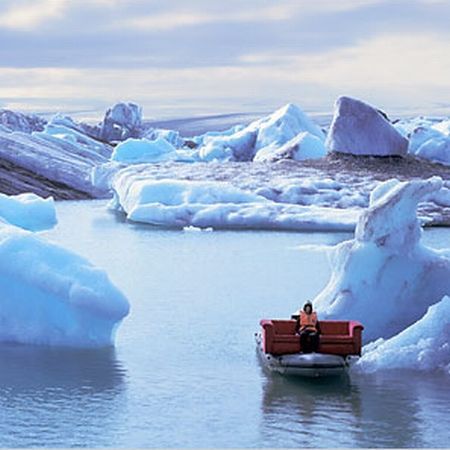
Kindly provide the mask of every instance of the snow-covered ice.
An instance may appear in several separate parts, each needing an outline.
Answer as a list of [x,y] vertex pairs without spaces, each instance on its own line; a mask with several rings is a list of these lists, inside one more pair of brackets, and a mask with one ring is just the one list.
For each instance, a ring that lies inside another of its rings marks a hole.
[[315,300],[315,305],[323,318],[347,318],[361,321],[365,327],[364,337],[367,342],[380,337],[387,338],[398,333],[421,318],[425,313],[428,307],[450,292],[450,260],[441,253],[426,247],[420,242],[421,230],[416,214],[417,205],[420,200],[439,191],[442,186],[442,181],[439,177],[426,180],[416,180],[408,182],[388,181],[378,186],[373,192],[370,199],[370,207],[360,215],[353,240],[344,242],[336,246],[331,259],[332,273],[329,283]]
[[331,151],[361,155],[387,156],[396,155],[405,156],[408,149],[408,141],[389,122],[380,111],[365,103],[359,100],[343,96],[336,100],[334,116],[327,136],[326,143],[327,148]]
[[113,208],[124,212],[129,220],[170,227],[180,227],[193,226],[203,228],[243,228],[286,229],[353,230],[358,211],[352,209],[325,208],[318,206],[305,206],[277,203],[257,194],[235,187],[229,183],[216,181],[160,180],[149,179],[131,166],[120,171],[113,179],[114,198],[111,204]]
[[0,287],[2,294],[0,301],[0,342],[78,347],[98,347],[114,345],[115,332],[120,321],[128,314],[129,306],[127,299],[123,295],[110,281],[106,273],[92,266],[86,259],[47,241],[33,233],[11,225],[0,223]]
[[365,346],[363,350],[363,356],[357,363],[356,367],[366,372],[371,372],[379,370],[405,369],[426,370],[442,369],[450,373],[450,297],[446,296],[441,300],[430,307],[422,318],[395,336],[387,340],[381,338]]
[[9,223],[27,230],[34,231],[39,231],[52,228],[57,223],[55,206],[53,198],[44,199],[32,193],[26,193],[14,196],[10,196],[0,193],[0,218]]
[[418,157],[430,160],[431,161],[436,162],[447,165],[450,165],[450,136],[443,136],[441,137],[435,137],[430,139],[426,141],[416,150],[415,155]]
[[327,150],[322,139],[308,132],[302,132],[278,148],[266,147],[258,151],[254,159],[256,161],[275,162],[284,159],[291,159],[299,161],[310,159],[318,159],[326,156]]

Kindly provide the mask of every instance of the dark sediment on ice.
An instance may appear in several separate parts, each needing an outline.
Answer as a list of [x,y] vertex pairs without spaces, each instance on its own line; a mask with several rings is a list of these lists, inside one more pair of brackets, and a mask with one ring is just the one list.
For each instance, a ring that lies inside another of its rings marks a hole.
[[93,198],[88,194],[74,189],[62,183],[52,181],[46,178],[5,160],[0,159],[0,192],[10,195],[14,195],[27,192],[32,192],[45,198],[51,196],[57,200],[69,200],[88,199]]

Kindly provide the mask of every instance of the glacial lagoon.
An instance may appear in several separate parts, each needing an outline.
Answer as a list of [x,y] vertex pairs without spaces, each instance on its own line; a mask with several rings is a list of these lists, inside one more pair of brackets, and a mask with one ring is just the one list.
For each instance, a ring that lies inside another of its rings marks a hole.
[[[258,363],[253,337],[261,317],[287,317],[307,299],[313,298],[327,282],[330,271],[325,254],[305,248],[299,250],[300,245],[332,245],[352,236],[347,233],[302,233],[247,231],[199,231],[167,230],[126,222],[121,215],[107,210],[105,201],[58,202],[57,209],[59,222],[56,228],[43,234],[51,240],[77,252],[107,271],[112,281],[126,294],[131,304],[131,313],[119,328],[114,349],[76,350],[1,344],[0,349],[2,364],[0,375],[0,446],[5,447],[293,447],[448,447],[450,436],[448,424],[449,376],[445,374],[404,372],[366,374],[358,373],[332,380],[294,380],[266,374]],[[450,247],[450,230],[446,228],[425,230],[424,243],[437,248]]]

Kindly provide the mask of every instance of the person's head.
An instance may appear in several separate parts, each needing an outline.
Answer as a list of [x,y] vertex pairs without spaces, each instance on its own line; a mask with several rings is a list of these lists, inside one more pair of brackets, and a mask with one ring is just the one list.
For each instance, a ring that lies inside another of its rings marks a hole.
[[311,301],[307,301],[304,305],[303,307],[303,311],[307,314],[311,314],[313,310],[313,307]]

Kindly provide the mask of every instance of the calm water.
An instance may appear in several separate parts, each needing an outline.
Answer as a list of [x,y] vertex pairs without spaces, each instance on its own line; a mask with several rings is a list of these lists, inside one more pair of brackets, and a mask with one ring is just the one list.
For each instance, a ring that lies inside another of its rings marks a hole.
[[[299,244],[334,244],[350,235],[337,233],[205,232],[165,231],[125,223],[117,216],[105,210],[103,202],[71,202],[58,205],[60,224],[47,236],[84,255],[107,270],[112,280],[126,293],[132,305],[132,312],[119,329],[116,348],[92,351],[52,350],[27,346],[0,346],[0,446],[187,447],[446,447],[450,445],[449,416],[450,376],[413,374],[357,375],[332,381],[302,381],[267,375],[261,370],[256,357],[253,334],[261,317],[287,317],[306,299],[314,296],[327,281],[329,270],[324,254],[295,250]],[[440,229],[427,232],[425,238],[436,246],[450,247],[450,230]]]

